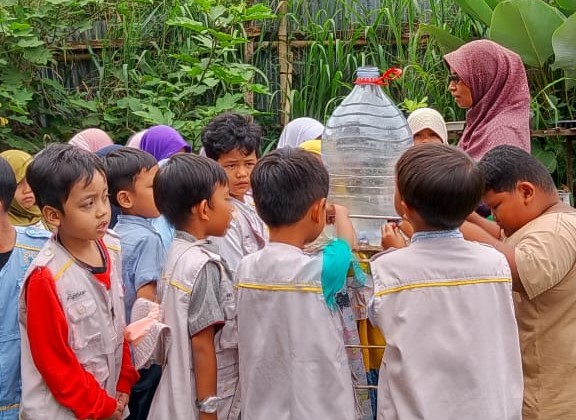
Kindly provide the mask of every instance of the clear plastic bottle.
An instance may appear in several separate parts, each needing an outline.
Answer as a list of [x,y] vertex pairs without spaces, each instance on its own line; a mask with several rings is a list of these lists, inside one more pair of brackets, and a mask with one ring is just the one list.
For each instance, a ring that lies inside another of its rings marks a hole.
[[358,238],[359,243],[365,245],[378,245],[381,237],[381,226],[387,219],[397,217],[394,207],[395,178],[394,173],[396,162],[403,152],[413,145],[412,133],[402,113],[384,93],[380,87],[387,75],[380,77],[377,67],[362,67],[357,70],[356,85],[352,91],[343,101],[328,120],[322,139],[322,157],[330,175],[329,201],[342,205],[349,209]]

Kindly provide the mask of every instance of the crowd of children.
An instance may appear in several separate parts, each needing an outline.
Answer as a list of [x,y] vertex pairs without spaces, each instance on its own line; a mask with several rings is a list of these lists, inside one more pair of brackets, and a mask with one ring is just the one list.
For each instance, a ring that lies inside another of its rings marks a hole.
[[[445,123],[438,112],[426,108],[409,117],[416,143],[397,162],[395,207],[403,222],[383,226],[382,252],[371,258],[369,274],[361,271],[353,254],[356,237],[346,209],[328,202],[328,175],[320,156],[322,124],[306,118],[289,126],[278,149],[259,158],[261,129],[244,115],[227,113],[214,118],[202,131],[203,156],[194,155],[180,134],[169,126],[156,126],[134,136],[127,147],[115,145],[107,134],[97,129],[84,130],[66,144],[51,144],[33,157],[20,151],[4,151],[0,157],[0,420],[78,419],[263,420],[275,419],[388,420],[420,419],[531,420],[576,418],[576,332],[576,210],[561,203],[547,169],[528,153],[513,146],[496,146],[476,162],[464,152],[448,144]],[[381,363],[376,406],[363,399],[367,383],[353,308],[357,289],[362,289],[365,311],[384,336],[387,346]],[[481,201],[493,211],[493,222],[475,212]]]

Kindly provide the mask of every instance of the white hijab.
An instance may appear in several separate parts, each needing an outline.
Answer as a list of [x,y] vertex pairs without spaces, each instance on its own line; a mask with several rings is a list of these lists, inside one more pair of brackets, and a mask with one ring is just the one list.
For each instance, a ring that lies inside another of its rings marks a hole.
[[288,147],[295,148],[305,141],[315,139],[321,136],[324,130],[324,125],[312,118],[305,117],[301,118],[298,118],[288,123],[284,128],[279,139],[277,149]]

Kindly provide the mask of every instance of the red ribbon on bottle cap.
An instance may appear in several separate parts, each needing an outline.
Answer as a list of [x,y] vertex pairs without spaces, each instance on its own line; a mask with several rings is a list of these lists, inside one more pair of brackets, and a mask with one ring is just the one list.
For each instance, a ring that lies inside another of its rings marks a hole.
[[387,86],[389,81],[397,79],[402,75],[403,71],[399,68],[389,68],[383,75],[377,78],[371,77],[359,77],[355,80],[354,84],[376,84],[382,86]]

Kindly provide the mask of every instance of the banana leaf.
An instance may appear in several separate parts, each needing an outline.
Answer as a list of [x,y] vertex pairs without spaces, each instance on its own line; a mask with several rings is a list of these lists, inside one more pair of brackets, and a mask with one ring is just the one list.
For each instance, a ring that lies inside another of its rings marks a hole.
[[542,68],[547,60],[551,57],[554,52],[552,44],[552,35],[560,25],[564,22],[565,18],[557,9],[540,0],[510,0],[498,4],[493,13],[489,34],[490,39],[518,53],[522,58],[525,64],[535,67]]
[[[555,60],[553,68],[558,69],[562,69],[567,77],[576,79],[576,13],[568,18],[554,33],[552,37],[552,43],[555,56]],[[574,80],[568,85],[574,86]]]
[[[484,0],[455,0],[455,3],[459,5],[462,10],[474,18],[482,22],[489,26],[492,18],[492,9],[488,3]],[[491,0],[490,3],[495,3],[495,0]]]
[[556,3],[563,9],[570,11],[576,11],[576,0],[556,0]]
[[434,25],[421,24],[419,28],[423,32],[430,34],[437,43],[442,53],[446,54],[453,51],[457,49],[461,46],[465,44],[465,41],[451,34],[444,29]]

